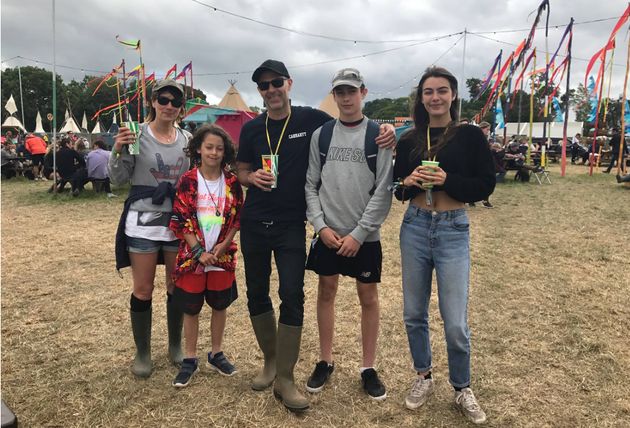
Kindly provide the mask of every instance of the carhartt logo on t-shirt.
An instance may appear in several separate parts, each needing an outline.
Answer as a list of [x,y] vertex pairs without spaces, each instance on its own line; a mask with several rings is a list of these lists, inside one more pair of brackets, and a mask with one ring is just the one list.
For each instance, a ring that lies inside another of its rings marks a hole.
[[301,137],[306,137],[307,133],[305,132],[299,132],[301,133],[290,134],[288,137],[288,139],[300,138]]

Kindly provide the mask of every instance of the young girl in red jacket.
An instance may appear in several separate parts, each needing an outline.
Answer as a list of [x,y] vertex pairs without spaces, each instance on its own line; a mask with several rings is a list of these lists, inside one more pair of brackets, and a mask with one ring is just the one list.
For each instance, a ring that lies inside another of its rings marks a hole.
[[195,167],[183,175],[178,184],[170,227],[181,241],[173,274],[175,285],[173,300],[184,311],[185,356],[181,368],[173,383],[174,387],[186,387],[194,374],[199,371],[199,363],[196,352],[198,334],[199,314],[205,300],[212,309],[211,322],[211,334],[212,348],[208,355],[208,362],[211,368],[224,375],[230,376],[237,372],[234,366],[222,352],[222,342],[228,307],[237,297],[235,274],[237,246],[233,239],[240,226],[239,218],[243,200],[242,189],[235,175],[229,170],[235,158],[234,145],[230,137],[220,126],[204,125],[197,129],[187,148],[186,152]]

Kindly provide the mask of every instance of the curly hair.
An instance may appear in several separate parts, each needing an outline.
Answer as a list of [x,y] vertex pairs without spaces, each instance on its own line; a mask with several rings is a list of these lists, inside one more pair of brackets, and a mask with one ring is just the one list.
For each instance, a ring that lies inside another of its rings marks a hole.
[[221,167],[224,169],[232,170],[235,159],[236,149],[231,137],[222,127],[212,124],[204,124],[196,129],[193,135],[184,151],[191,161],[191,165],[199,166],[201,163],[201,155],[198,153],[207,135],[211,134],[221,138],[224,144],[224,156],[221,163]]

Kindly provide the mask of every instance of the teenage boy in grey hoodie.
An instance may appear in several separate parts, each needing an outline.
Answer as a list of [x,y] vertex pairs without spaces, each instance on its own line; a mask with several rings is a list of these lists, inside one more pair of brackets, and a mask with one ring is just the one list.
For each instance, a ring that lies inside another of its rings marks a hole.
[[[366,133],[371,126],[362,111],[362,102],[368,92],[360,73],[357,69],[346,68],[337,72],[332,82],[334,98],[340,112],[339,118],[334,125],[327,152],[321,154],[320,136],[325,125],[314,132],[311,139],[309,162],[305,188],[307,205],[307,218],[312,224],[318,236],[312,245],[306,268],[319,274],[317,310],[321,360],[316,366],[306,385],[307,390],[314,393],[321,391],[333,370],[332,347],[334,328],[334,303],[340,274],[355,277],[361,308],[361,322],[363,357],[361,371],[363,388],[370,397],[376,400],[386,399],[386,391],[374,368],[379,324],[379,308],[377,284],[380,280],[382,257],[379,230],[390,209],[392,197],[388,187],[392,182],[392,149],[379,149],[376,153],[376,167],[374,172],[368,164]],[[325,156],[323,167],[321,156]]]

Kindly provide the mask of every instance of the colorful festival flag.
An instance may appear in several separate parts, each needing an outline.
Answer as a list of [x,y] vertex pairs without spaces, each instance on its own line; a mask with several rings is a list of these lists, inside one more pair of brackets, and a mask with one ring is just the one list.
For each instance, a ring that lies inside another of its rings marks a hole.
[[495,113],[495,118],[496,126],[495,131],[496,133],[496,129],[503,129],[505,126],[505,122],[504,117],[501,100],[500,97],[497,97],[497,101]]
[[176,75],[177,73],[177,64],[174,64],[166,73],[164,79],[168,79],[169,78],[171,74]]
[[553,104],[555,111],[555,122],[563,122],[563,116],[564,114],[560,103],[558,98],[557,97],[553,97],[552,102],[553,100]]
[[136,50],[140,49],[140,40],[131,39],[127,40],[121,40],[119,39],[119,35],[116,35],[116,41],[121,44],[134,49]]
[[176,81],[180,79],[185,78],[187,72],[189,72],[192,68],[192,61],[187,64],[187,65],[183,67],[181,71],[175,78]]

